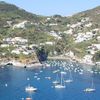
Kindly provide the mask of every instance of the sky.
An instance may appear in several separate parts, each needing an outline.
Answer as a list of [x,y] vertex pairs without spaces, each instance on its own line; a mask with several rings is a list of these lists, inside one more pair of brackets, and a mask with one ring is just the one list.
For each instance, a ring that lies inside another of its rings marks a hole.
[[19,7],[24,9],[29,12],[31,12],[35,14],[40,15],[49,16],[57,14],[64,16],[69,16],[79,12],[94,8],[97,6],[100,6],[100,0],[1,0],[6,2],[9,3],[14,4]]

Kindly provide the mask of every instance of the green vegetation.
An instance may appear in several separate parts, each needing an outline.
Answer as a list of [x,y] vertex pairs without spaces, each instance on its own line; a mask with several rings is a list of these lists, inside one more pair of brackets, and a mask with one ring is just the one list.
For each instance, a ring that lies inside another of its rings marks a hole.
[[[100,27],[100,6],[97,7],[97,8],[79,13],[69,17],[64,17],[59,15],[49,16],[41,16],[30,13],[22,9],[17,7],[14,5],[3,2],[0,2],[0,44],[2,44],[2,40],[5,38],[12,37],[12,38],[17,37],[21,37],[27,39],[28,39],[28,44],[35,44],[40,45],[40,43],[51,42],[56,43],[53,45],[45,45],[44,47],[47,52],[48,50],[49,55],[52,56],[55,54],[55,50],[57,52],[56,55],[64,54],[67,52],[72,51],[76,54],[75,55],[81,58],[85,55],[89,53],[86,52],[87,47],[91,45],[92,44],[99,43],[97,40],[97,36],[100,36],[100,32],[98,32],[98,34],[90,40],[79,43],[74,43],[75,39],[74,35],[77,35],[77,33],[82,33],[91,32],[91,30],[97,28],[99,29]],[[11,55],[8,48],[0,48],[0,54],[1,56],[2,52],[5,52],[6,56],[16,56],[16,58],[24,58],[24,55]],[[68,25],[70,26],[74,24],[81,23],[82,20],[87,20],[84,18],[89,18],[89,21],[87,21],[82,24],[78,27],[72,28],[68,27]],[[24,22],[22,21],[27,21],[24,28],[13,28],[14,25],[18,24]],[[52,36],[49,34],[51,31],[55,32],[59,37],[60,35],[61,39],[58,39],[53,36]],[[84,25],[90,23],[90,21],[93,25],[90,27],[84,27]],[[71,30],[69,29],[73,29],[73,34],[67,34],[66,31]],[[95,59],[97,60],[98,59],[97,55],[99,54],[97,53],[94,58]],[[10,47],[10,50],[14,49],[14,47]]]

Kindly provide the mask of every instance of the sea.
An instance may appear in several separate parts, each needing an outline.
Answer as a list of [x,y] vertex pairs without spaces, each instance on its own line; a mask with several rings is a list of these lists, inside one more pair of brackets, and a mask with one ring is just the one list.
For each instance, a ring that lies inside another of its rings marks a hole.
[[[0,100],[27,100],[25,99],[29,97],[33,100],[100,100],[100,74],[99,70],[91,68],[92,67],[88,68],[86,65],[84,66],[80,64],[76,63],[69,62],[55,61],[48,61],[49,66],[44,65],[43,67],[38,69],[26,68],[21,68],[10,66],[1,66],[0,69]],[[57,89],[53,83],[54,79],[55,81],[58,73],[58,78],[60,81],[61,75],[61,71],[65,72],[65,74],[63,76],[63,80],[69,79],[70,77],[68,76],[70,76],[69,72],[71,72],[71,75],[73,82],[69,83],[65,83],[64,81],[65,88],[63,88]],[[37,91],[29,93],[25,91],[25,89],[28,85],[32,86],[38,89],[37,90]],[[93,92],[84,92],[84,89],[91,87],[92,81],[93,79],[93,84],[96,90]]]

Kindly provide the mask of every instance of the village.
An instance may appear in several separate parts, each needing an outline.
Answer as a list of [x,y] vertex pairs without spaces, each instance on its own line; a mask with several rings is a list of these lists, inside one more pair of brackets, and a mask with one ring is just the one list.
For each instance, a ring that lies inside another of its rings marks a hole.
[[[82,18],[81,22],[77,22],[77,23],[71,25],[67,25],[68,29],[68,30],[61,32],[62,31],[56,32],[52,30],[51,32],[47,32],[50,36],[54,37],[56,41],[55,41],[48,41],[44,43],[34,44],[30,44],[28,43],[28,39],[25,39],[21,37],[13,37],[15,38],[8,37],[3,39],[1,44],[0,47],[1,48],[8,48],[8,50],[10,53],[11,54],[20,55],[22,54],[26,56],[30,55],[34,55],[34,61],[38,62],[38,58],[37,60],[35,53],[35,49],[36,47],[40,47],[43,46],[48,45],[53,47],[55,44],[55,43],[58,39],[59,40],[63,38],[59,35],[62,33],[67,34],[73,36],[73,40],[75,44],[80,43],[86,41],[92,40],[95,37],[98,42],[99,43],[92,44],[86,48],[85,52],[88,54],[86,55],[82,58],[81,59],[76,56],[75,54],[76,53],[71,50],[67,52],[65,52],[65,53],[58,56],[56,51],[52,51],[51,54],[55,54],[55,56],[62,57],[63,57],[63,56],[68,58],[69,56],[70,58],[83,63],[89,64],[91,65],[96,64],[96,63],[99,64],[99,62],[96,62],[94,63],[92,60],[93,56],[96,52],[100,50],[100,35],[99,37],[100,29],[98,28],[96,28],[89,31],[87,31],[84,33],[81,32],[75,33],[75,31],[78,27],[78,31],[81,31],[81,28],[88,28],[92,27],[92,25],[91,20],[90,22],[88,17],[83,19]],[[27,29],[26,26],[27,23],[34,24],[30,22],[29,23],[26,19],[26,21],[24,21],[20,23],[16,24],[12,26],[11,24],[11,20],[10,22],[7,22],[10,27],[11,25],[12,29],[17,29],[15,28],[22,29]],[[9,61],[5,63],[12,62],[14,63],[12,64],[15,65],[17,64],[14,64],[16,62],[15,59],[12,58],[13,61]],[[54,26],[58,24],[55,23],[50,23],[49,26]],[[4,56],[6,55],[6,52],[2,52],[1,55]],[[46,22],[50,20],[50,18],[48,18],[47,17]],[[25,67],[26,62],[28,61],[24,62],[25,64],[23,64]],[[38,23],[35,23],[35,25],[38,25]],[[9,47],[12,47],[12,49],[9,49]],[[18,61],[17,63],[18,66]],[[20,62],[19,65],[20,67]],[[55,53],[52,53],[53,52]],[[1,60],[2,62],[2,59]]]

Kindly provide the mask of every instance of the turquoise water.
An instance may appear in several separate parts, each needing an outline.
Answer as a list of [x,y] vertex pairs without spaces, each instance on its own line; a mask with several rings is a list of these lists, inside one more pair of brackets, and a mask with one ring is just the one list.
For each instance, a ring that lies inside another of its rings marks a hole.
[[[20,98],[32,97],[33,100],[100,100],[99,95],[100,97],[100,74],[98,73],[91,73],[86,71],[79,65],[77,65],[73,64],[72,69],[70,69],[72,73],[73,81],[72,83],[66,83],[66,88],[62,89],[55,89],[53,83],[52,83],[56,78],[56,73],[53,73],[53,71],[59,69],[63,71],[64,69],[62,64],[61,66],[59,62],[59,64],[54,66],[51,63],[52,67],[39,69],[35,70],[31,69],[18,68],[10,67],[0,68],[0,100],[23,100]],[[96,91],[92,93],[85,93],[83,90],[87,87],[91,86],[91,79],[93,78]],[[29,84],[37,88],[38,89],[37,92],[33,93],[30,94],[25,92],[25,87]],[[66,70],[67,74],[65,76],[64,74],[64,79],[68,79],[69,75],[69,71],[70,65],[66,65],[66,68],[69,68]],[[33,77],[36,76],[41,79],[40,80],[36,80],[38,79]],[[83,71],[83,73],[81,75],[80,73],[82,69]],[[45,77],[51,77],[51,79],[50,80]],[[28,77],[31,80],[27,80]],[[59,74],[59,79],[60,77],[60,71]],[[76,71],[74,70],[77,69]]]

